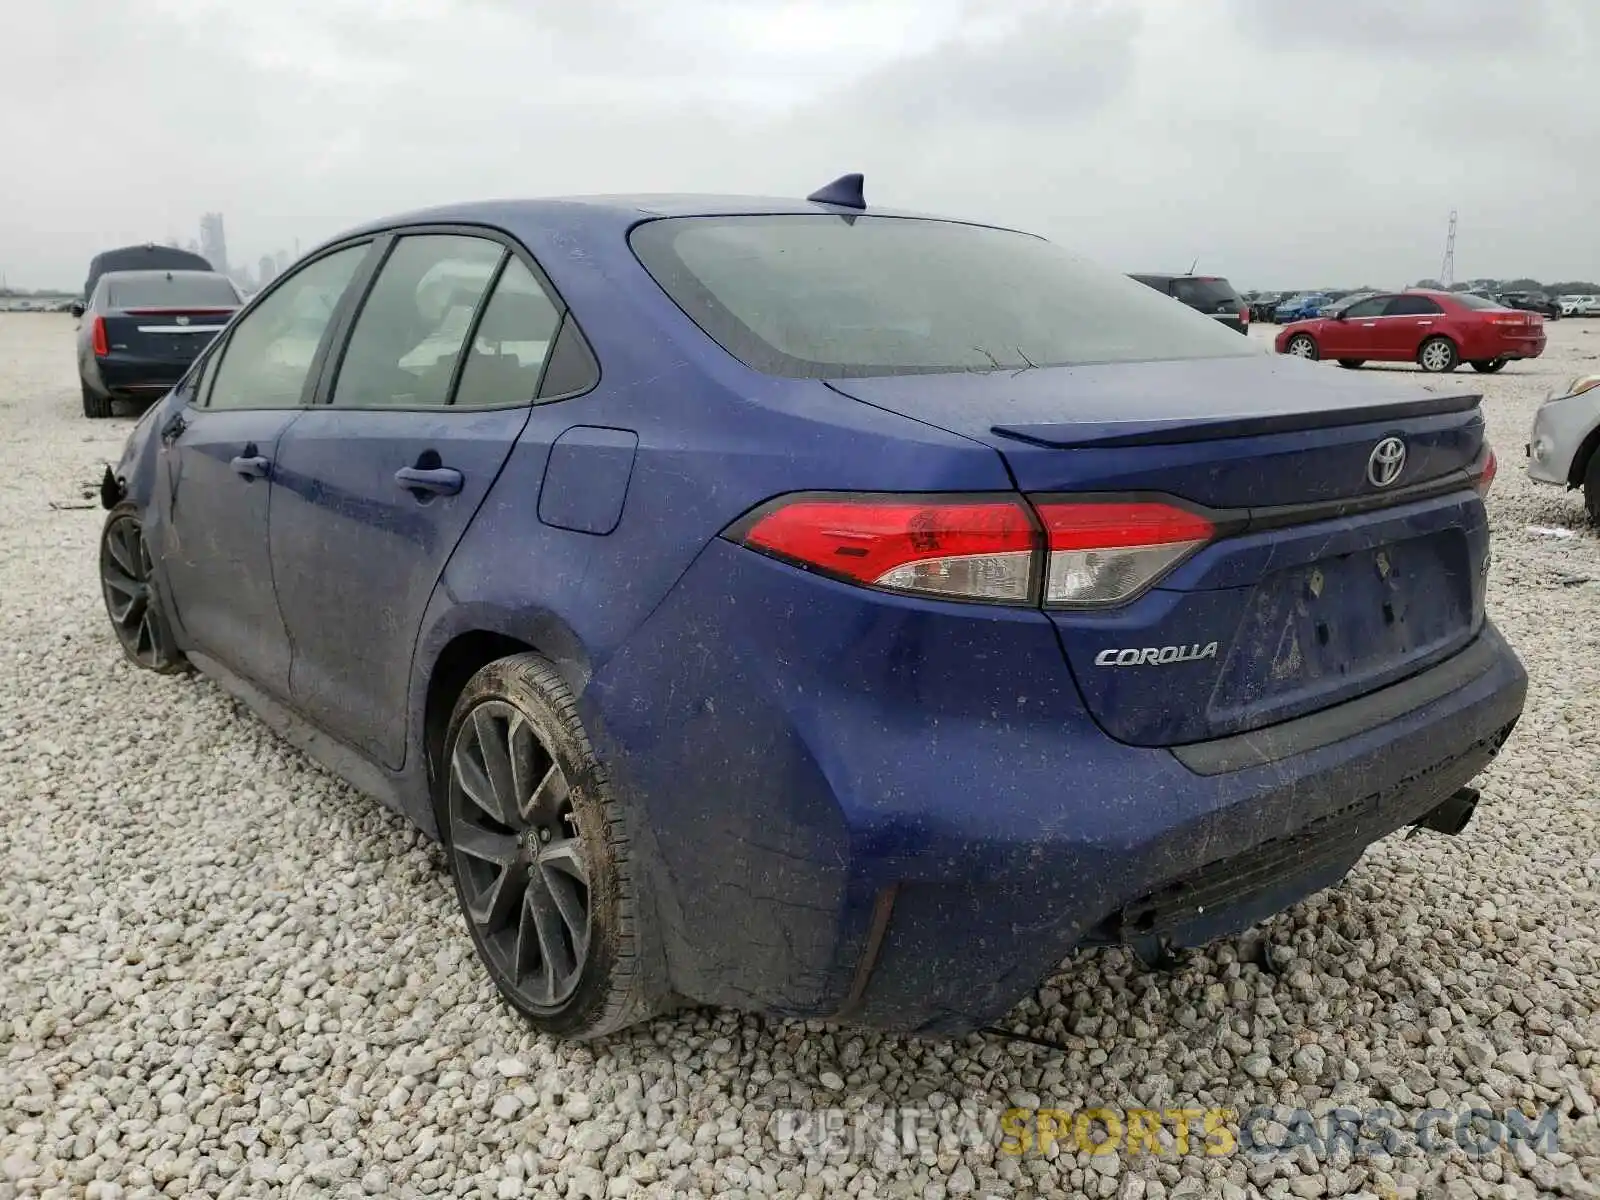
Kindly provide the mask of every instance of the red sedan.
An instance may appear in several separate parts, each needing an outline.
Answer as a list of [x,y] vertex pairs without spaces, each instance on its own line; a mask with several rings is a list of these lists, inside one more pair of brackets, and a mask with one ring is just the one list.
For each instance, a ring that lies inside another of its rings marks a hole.
[[1464,360],[1479,372],[1498,372],[1508,360],[1539,357],[1546,344],[1542,315],[1511,309],[1474,294],[1416,290],[1365,298],[1330,316],[1292,323],[1279,330],[1274,344],[1279,353],[1310,359],[1333,359],[1346,368],[1360,367],[1365,361],[1415,362],[1428,372],[1451,372]]

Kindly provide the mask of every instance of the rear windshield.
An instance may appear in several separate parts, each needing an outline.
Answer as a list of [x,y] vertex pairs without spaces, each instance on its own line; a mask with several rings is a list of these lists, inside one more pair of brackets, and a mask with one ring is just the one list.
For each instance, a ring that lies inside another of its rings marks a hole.
[[106,306],[112,308],[151,307],[233,307],[239,305],[239,298],[231,283],[224,277],[215,275],[174,273],[170,275],[152,274],[106,280]]
[[1013,232],[936,220],[798,215],[666,218],[639,225],[630,236],[633,250],[657,282],[708,335],[745,364],[769,374],[801,379],[1026,369],[1030,367],[1240,356],[1257,352],[1234,332],[1118,273],[1092,265],[1043,240]]
[[1474,294],[1466,293],[1452,293],[1451,298],[1466,308],[1477,310],[1488,310],[1503,309],[1505,305],[1495,300]]
[[1222,303],[1237,303],[1240,299],[1237,292],[1226,279],[1210,278],[1178,278],[1172,282],[1172,294],[1183,303],[1194,305],[1212,305]]

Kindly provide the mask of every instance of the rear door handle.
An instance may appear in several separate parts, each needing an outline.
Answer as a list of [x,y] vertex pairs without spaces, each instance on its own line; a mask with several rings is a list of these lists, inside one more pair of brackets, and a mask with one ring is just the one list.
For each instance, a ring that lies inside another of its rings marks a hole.
[[399,486],[414,493],[449,496],[459,493],[463,487],[464,477],[460,471],[447,467],[430,468],[406,467],[396,471],[394,478]]
[[248,480],[266,478],[270,470],[270,460],[263,456],[257,455],[235,456],[230,461],[230,467],[238,474]]

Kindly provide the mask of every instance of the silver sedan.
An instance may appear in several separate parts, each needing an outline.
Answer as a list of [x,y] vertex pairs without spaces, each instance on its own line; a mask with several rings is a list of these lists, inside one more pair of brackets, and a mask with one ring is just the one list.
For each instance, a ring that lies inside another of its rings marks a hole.
[[1534,481],[1572,488],[1582,488],[1590,520],[1600,526],[1600,374],[1590,374],[1573,379],[1567,387],[1551,394],[1536,411],[1527,452],[1527,473]]

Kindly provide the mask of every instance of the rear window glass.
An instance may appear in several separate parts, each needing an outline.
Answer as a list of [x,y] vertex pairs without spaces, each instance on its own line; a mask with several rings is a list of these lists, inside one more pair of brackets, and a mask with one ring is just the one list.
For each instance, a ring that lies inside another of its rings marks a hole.
[[113,308],[148,307],[232,307],[239,305],[239,298],[231,283],[224,277],[215,275],[174,273],[143,275],[106,281],[106,305]]
[[1019,233],[936,220],[866,216],[850,218],[819,214],[661,219],[643,224],[630,235],[635,254],[670,297],[724,349],[754,369],[785,377],[824,378],[1023,369],[1036,366],[1242,356],[1256,352],[1238,334],[1116,272],[1094,266],[1043,240]]
[[1464,307],[1476,310],[1491,310],[1502,309],[1506,306],[1497,301],[1479,295],[1464,293],[1453,293],[1451,298]]
[[1238,302],[1240,298],[1230,283],[1224,279],[1209,279],[1179,278],[1172,282],[1172,294],[1183,303],[1195,305],[1207,305],[1228,302]]

